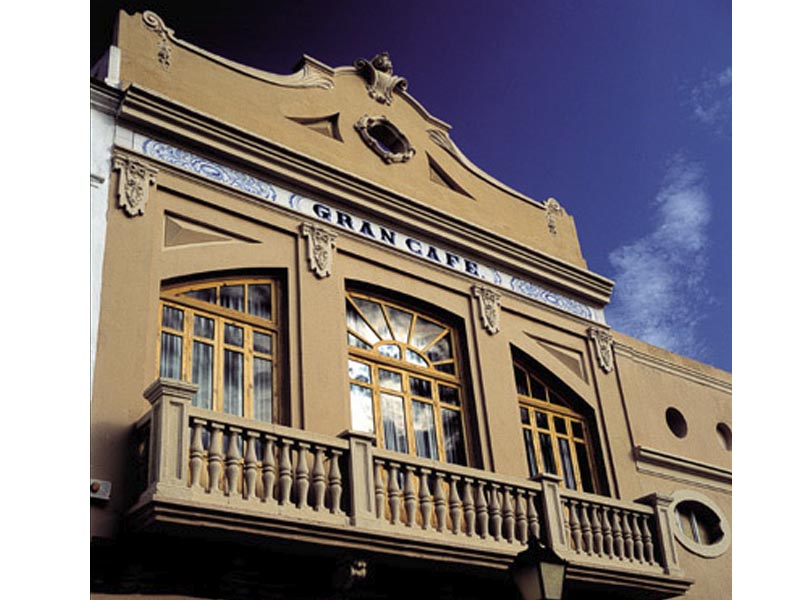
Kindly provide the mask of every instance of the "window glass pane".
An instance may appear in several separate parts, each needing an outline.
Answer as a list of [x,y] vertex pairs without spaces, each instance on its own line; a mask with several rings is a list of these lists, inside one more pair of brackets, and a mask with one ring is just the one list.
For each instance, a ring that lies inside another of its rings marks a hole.
[[535,449],[531,431],[527,429],[523,429],[523,433],[530,476],[533,477],[538,473],[538,468],[536,462]]
[[223,409],[226,413],[243,416],[243,354],[229,350],[225,350],[224,354],[223,393]]
[[227,286],[223,285],[220,289],[220,306],[241,312],[244,312],[244,285]]
[[539,381],[532,377],[530,379],[529,377],[531,389],[531,397],[536,398],[542,400],[546,400],[546,396],[545,387]]
[[450,334],[447,334],[433,345],[426,353],[431,362],[437,362],[453,358],[450,340]]
[[455,375],[455,366],[454,362],[448,362],[450,363],[445,363],[434,365],[434,368],[439,371],[453,375]]
[[588,493],[594,493],[594,487],[589,459],[587,451],[586,445],[581,443],[576,443],[575,448],[579,471],[581,479],[582,490]]
[[267,284],[252,284],[248,286],[248,313],[254,316],[266,319],[271,321],[271,285]]
[[162,325],[163,327],[181,331],[183,330],[183,311],[173,307],[164,305],[162,312]]
[[551,390],[549,390],[549,401],[554,404],[561,406],[566,406],[566,404],[560,396],[559,396]]
[[557,474],[555,459],[551,439],[549,435],[544,433],[539,433],[539,440],[540,446],[542,453],[542,459],[545,472],[553,474]]
[[444,331],[444,328],[422,317],[418,316],[416,320],[410,341],[411,345],[419,349],[423,349]]
[[352,426],[354,430],[363,432],[374,433],[374,423],[372,393],[371,389],[350,383],[351,417]]
[[371,374],[370,365],[353,360],[348,360],[348,371],[350,379],[364,383],[371,383]]
[[411,394],[427,398],[432,398],[432,392],[431,381],[414,377],[410,377],[409,382]]
[[408,340],[408,336],[412,318],[411,314],[407,312],[387,306],[386,308],[394,335],[396,340],[406,343]]
[[372,330],[358,313],[350,302],[347,302],[346,307],[346,313],[347,327],[370,344],[374,344],[380,340],[376,333]]
[[407,362],[428,368],[428,364],[424,357],[418,353],[406,347],[405,358]]
[[224,339],[225,343],[241,347],[243,346],[243,329],[240,327],[226,323],[224,329]]
[[391,389],[397,391],[403,391],[402,380],[401,373],[387,370],[385,369],[379,369],[379,380],[381,388]]
[[584,438],[583,427],[581,422],[577,421],[571,421],[572,434],[575,438],[582,439]]
[[460,412],[443,407],[441,412],[445,452],[445,458],[448,462],[457,464],[466,465],[466,460],[464,442],[462,433]]
[[214,329],[215,323],[213,319],[208,318],[198,315],[194,315],[194,336],[214,340]]
[[524,371],[515,365],[514,368],[514,374],[517,392],[519,395],[529,396],[528,385],[528,380],[527,376]]
[[556,432],[563,434],[567,434],[566,424],[563,418],[557,416],[553,416],[554,424]]
[[215,287],[213,287],[190,291],[180,295],[185,296],[214,304],[216,304],[217,300],[217,291]]
[[460,406],[459,390],[457,388],[441,384],[439,384],[439,400],[442,402],[453,405]]
[[256,331],[253,331],[253,351],[259,352],[267,354],[272,354],[272,335]]
[[363,313],[369,323],[376,331],[382,339],[387,340],[392,338],[381,307],[378,303],[364,299],[353,297],[353,301]]
[[181,379],[182,349],[182,337],[164,332],[162,332],[161,337],[160,376],[172,379]]
[[364,342],[349,332],[347,336],[348,345],[368,350],[371,349],[371,345]]
[[255,357],[253,363],[253,418],[264,421],[272,422],[272,411],[273,405],[272,401],[273,391],[273,370],[271,361],[261,358]]
[[434,419],[433,407],[426,403],[413,401],[412,405],[413,409],[413,422],[417,456],[431,459],[438,460],[438,452]]
[[205,409],[212,409],[213,371],[214,354],[212,345],[196,341],[193,343],[192,356],[192,382],[198,386],[198,390],[193,399],[193,405]]
[[547,414],[536,410],[535,415],[536,423],[537,427],[544,429],[549,429],[548,419]]
[[520,415],[522,424],[529,425],[530,425],[530,414],[528,409],[524,407],[520,407]]
[[383,424],[384,441],[386,449],[402,452],[408,452],[408,446],[406,434],[406,429],[405,416],[402,397],[390,394],[381,393],[381,408]]
[[558,441],[560,457],[563,470],[564,484],[568,489],[576,489],[576,481],[572,461],[572,457],[568,440],[563,438],[558,438]]
[[378,352],[385,356],[398,360],[402,359],[401,358],[401,351],[399,346],[395,344],[385,344],[378,347]]

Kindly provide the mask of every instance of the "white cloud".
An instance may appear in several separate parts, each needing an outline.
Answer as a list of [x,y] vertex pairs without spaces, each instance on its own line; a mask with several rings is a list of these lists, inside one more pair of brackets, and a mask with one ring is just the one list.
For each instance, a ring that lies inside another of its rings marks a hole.
[[607,311],[609,323],[618,330],[674,352],[703,360],[705,346],[697,331],[710,300],[704,281],[707,269],[707,252],[708,230],[711,217],[710,199],[705,189],[703,168],[678,154],[671,162],[655,201],[657,219],[651,232],[631,244],[619,247],[610,253],[609,258],[614,270],[615,292]]
[[711,75],[692,87],[689,93],[689,102],[694,118],[706,125],[714,127],[717,133],[730,135],[732,103],[732,67],[728,67],[721,72]]

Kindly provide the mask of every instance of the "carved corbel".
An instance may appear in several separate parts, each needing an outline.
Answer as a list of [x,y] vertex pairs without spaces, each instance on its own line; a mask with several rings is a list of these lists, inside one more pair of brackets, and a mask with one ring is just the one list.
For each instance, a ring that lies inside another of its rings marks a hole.
[[548,228],[551,234],[556,235],[557,233],[557,221],[556,219],[561,217],[564,211],[556,199],[551,197],[547,199],[544,205],[546,210],[546,216]]
[[369,61],[365,59],[359,59],[355,61],[354,65],[358,72],[367,81],[367,89],[370,97],[383,104],[391,105],[392,99],[393,90],[404,91],[407,87],[407,82],[405,78],[393,75],[393,68],[388,52],[382,52]]
[[171,62],[171,58],[172,48],[168,42],[169,37],[174,36],[174,31],[166,27],[163,21],[158,15],[151,11],[145,11],[142,16],[143,23],[147,29],[155,33],[159,38],[159,48],[157,56],[160,64],[165,70],[169,69]]
[[594,341],[595,345],[598,363],[604,372],[609,373],[613,370],[614,366],[613,355],[613,339],[611,335],[608,331],[591,326],[588,330],[589,337]]
[[478,302],[479,312],[483,326],[491,336],[499,331],[501,310],[500,303],[501,295],[496,291],[490,288],[482,286],[472,286],[473,296],[477,298]]
[[300,229],[302,234],[307,240],[307,258],[310,270],[320,279],[331,275],[331,270],[335,244],[337,234],[317,225],[308,223],[303,223]]
[[333,587],[339,597],[346,597],[347,592],[351,590],[353,586],[364,581],[367,576],[368,563],[364,558],[341,557],[337,562],[333,575]]
[[156,184],[157,169],[130,157],[118,155],[113,157],[112,168],[120,172],[117,193],[119,207],[124,209],[128,216],[143,215],[148,199],[150,186]]

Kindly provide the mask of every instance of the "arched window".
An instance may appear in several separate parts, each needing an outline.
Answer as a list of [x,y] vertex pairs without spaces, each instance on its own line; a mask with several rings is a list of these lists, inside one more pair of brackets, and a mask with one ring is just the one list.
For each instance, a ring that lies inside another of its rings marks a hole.
[[586,418],[574,409],[568,401],[522,363],[514,362],[514,370],[524,442],[531,476],[544,472],[559,475],[567,488],[593,493],[597,488],[595,472],[592,466],[592,454],[589,428]]
[[380,446],[392,450],[459,464],[467,464],[462,410],[463,394],[454,329],[447,324],[411,308],[373,297],[352,292],[347,294],[346,311],[348,332],[350,393],[352,425],[354,429],[376,434]]
[[192,402],[195,406],[250,418],[272,422],[276,418],[278,332],[277,303],[277,286],[274,279],[266,277],[212,280],[166,287],[162,291],[159,354],[159,373],[161,377],[183,380],[197,385],[199,389]]

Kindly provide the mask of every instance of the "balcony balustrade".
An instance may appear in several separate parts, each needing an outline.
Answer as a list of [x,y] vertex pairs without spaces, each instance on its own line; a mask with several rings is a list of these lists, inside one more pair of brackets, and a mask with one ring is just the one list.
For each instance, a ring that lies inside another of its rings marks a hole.
[[354,432],[331,437],[192,407],[193,385],[161,378],[144,392],[153,407],[134,427],[138,451],[138,499],[128,514],[133,527],[143,529],[171,523],[238,530],[252,534],[290,538],[378,553],[404,555],[505,569],[532,539],[539,539],[568,561],[567,582],[603,582],[644,592],[647,597],[662,598],[683,594],[691,582],[681,577],[669,513],[670,498],[653,494],[634,503],[562,489],[556,476],[542,474],[532,481],[376,449],[372,435]]

